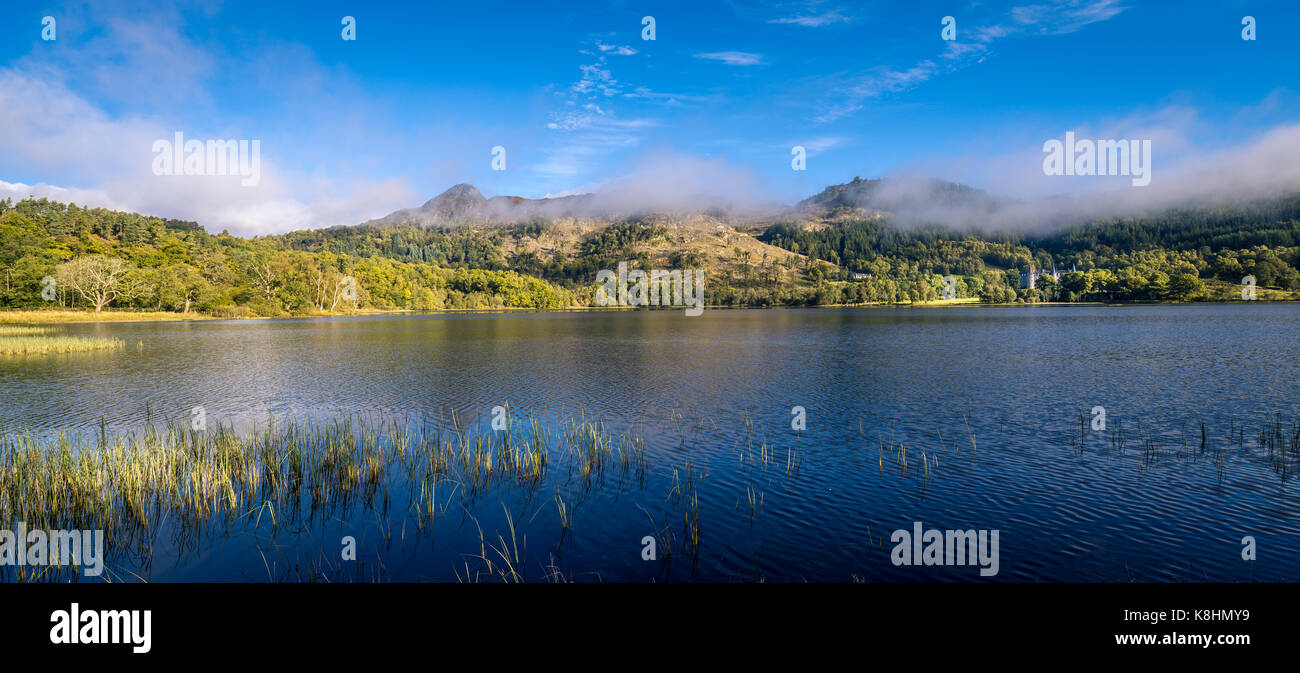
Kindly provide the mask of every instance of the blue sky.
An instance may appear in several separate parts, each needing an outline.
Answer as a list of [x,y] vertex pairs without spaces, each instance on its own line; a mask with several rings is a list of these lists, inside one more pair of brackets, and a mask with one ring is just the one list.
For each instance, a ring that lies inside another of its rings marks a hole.
[[[1202,174],[1216,166],[1259,166],[1255,152],[1292,140],[1300,112],[1300,45],[1288,35],[1300,21],[1296,3],[1267,1],[1186,3],[1091,0],[996,2],[833,2],[784,2],[441,3],[266,2],[7,4],[0,18],[0,196],[36,194],[199,221],[209,228],[247,234],[353,223],[422,202],[454,183],[471,182],[488,194],[546,195],[622,189],[672,195],[699,192],[789,203],[851,178],[911,175],[947,178],[1023,199],[1096,188],[1105,181],[1048,181],[1041,174],[1042,143],[1069,130],[1098,137],[1153,138],[1155,174]],[[152,143],[180,131],[188,138],[260,139],[263,180],[253,188],[219,176],[158,176],[151,174]],[[807,171],[791,170],[791,147],[807,148]],[[1241,40],[1242,16],[1256,17],[1258,40]],[[356,41],[341,40],[343,16],[356,17]],[[56,18],[56,40],[41,40],[42,16]],[[943,16],[956,18],[957,40],[941,40]],[[506,171],[491,169],[493,146],[506,148]],[[656,40],[642,40],[643,16],[655,17]]]

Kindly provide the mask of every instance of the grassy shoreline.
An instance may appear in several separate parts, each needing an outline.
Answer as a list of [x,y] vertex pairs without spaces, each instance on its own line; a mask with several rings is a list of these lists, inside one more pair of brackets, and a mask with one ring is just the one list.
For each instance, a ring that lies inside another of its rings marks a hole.
[[106,310],[97,314],[90,309],[78,310],[10,309],[0,311],[0,325],[45,325],[91,323],[139,323],[209,321],[216,320],[265,320],[298,319],[317,317],[339,317],[347,315],[374,315],[406,312],[404,311],[362,310],[346,313],[327,313],[272,317],[253,316],[243,317],[224,317],[194,312],[186,313],[147,311],[122,311]]
[[[468,309],[418,310],[408,309],[364,309],[342,313],[315,313],[296,315],[274,316],[223,317],[193,312],[186,314],[171,312],[105,310],[97,314],[88,309],[78,310],[10,309],[0,311],[0,325],[37,325],[127,323],[184,322],[222,320],[298,320],[316,318],[387,315],[490,313],[536,312],[555,313],[633,311],[643,307],[589,307],[575,306],[558,309],[543,309],[508,307]],[[706,310],[735,310],[785,308],[899,308],[903,307],[936,308],[960,306],[1017,307],[1052,306],[1107,306],[1247,303],[1234,301],[1165,301],[1155,300],[1133,301],[1043,302],[1023,303],[984,303],[972,297],[950,300],[936,300],[927,302],[839,304],[804,306],[705,306]],[[1292,299],[1259,299],[1256,303],[1294,303]],[[681,307],[668,307],[654,310],[675,310]]]
[[637,307],[569,307],[561,309],[541,309],[510,307],[427,310],[401,309],[361,309],[344,312],[327,312],[274,316],[219,316],[194,312],[186,314],[173,312],[105,310],[97,314],[89,309],[69,309],[57,310],[35,309],[0,309],[0,325],[48,325],[71,324],[135,323],[221,321],[245,321],[294,320],[381,315],[488,313],[532,312],[551,312],[555,313],[614,310],[632,310]]
[[0,325],[0,356],[9,355],[36,355],[81,352],[101,350],[123,350],[126,344],[120,339],[93,337],[78,337],[59,334],[55,328],[21,325]]

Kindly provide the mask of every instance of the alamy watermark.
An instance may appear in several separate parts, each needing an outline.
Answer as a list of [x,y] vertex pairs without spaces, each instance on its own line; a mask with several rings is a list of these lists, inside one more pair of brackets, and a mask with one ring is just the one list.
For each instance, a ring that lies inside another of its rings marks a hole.
[[1242,300],[1247,301],[1254,301],[1257,297],[1257,283],[1256,278],[1252,275],[1246,275],[1241,282],[1242,287],[1240,292]]
[[1149,185],[1151,180],[1151,140],[1076,139],[1074,132],[1065,132],[1065,140],[1051,139],[1045,142],[1042,149],[1047,155],[1043,161],[1043,173],[1050,176],[1097,176],[1132,176],[1131,185],[1141,187]]
[[627,262],[619,262],[617,274],[611,270],[600,270],[597,275],[596,301],[599,306],[617,305],[624,306],[690,306],[684,313],[688,316],[700,316],[704,309],[704,269],[673,270],[669,271],[653,269],[648,272],[640,269],[628,269]]
[[155,155],[152,164],[153,175],[217,176],[237,175],[242,178],[240,182],[243,186],[256,186],[260,181],[260,140],[185,140],[182,132],[175,132],[173,140],[158,139],[152,144],[152,151]]
[[103,530],[27,529],[26,522],[18,522],[14,530],[0,530],[0,566],[45,566],[79,566],[86,577],[97,577],[102,574],[104,561]]
[[896,543],[891,555],[891,560],[895,566],[927,566],[980,565],[980,576],[988,577],[997,575],[999,571],[999,530],[945,530],[933,529],[923,530],[922,522],[916,521],[912,530],[898,529],[891,534],[891,542]]
[[797,171],[805,171],[807,168],[806,163],[807,157],[806,148],[802,146],[794,146],[791,150],[792,159],[791,160],[791,169]]

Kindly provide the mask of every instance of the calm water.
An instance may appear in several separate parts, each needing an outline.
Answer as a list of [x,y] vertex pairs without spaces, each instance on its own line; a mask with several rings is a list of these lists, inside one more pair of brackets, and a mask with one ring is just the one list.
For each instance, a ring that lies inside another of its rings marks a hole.
[[[264,528],[216,534],[182,554],[161,534],[153,564],[130,566],[149,580],[282,580],[294,565],[324,554],[335,560],[341,535],[356,536],[367,573],[391,580],[456,580],[483,537],[508,539],[505,511],[514,519],[528,579],[543,579],[549,565],[571,580],[976,581],[979,569],[894,566],[889,533],[924,521],[925,527],[1000,530],[1000,581],[1300,580],[1300,491],[1255,438],[1267,420],[1300,421],[1299,305],[1259,305],[720,311],[689,319],[679,311],[564,314],[486,314],[332,319],[69,326],[67,332],[120,337],[130,345],[124,352],[0,359],[0,429],[43,432],[134,432],[163,418],[185,422],[194,406],[203,406],[209,423],[248,428],[274,417],[397,416],[444,427],[453,413],[486,426],[493,406],[509,403],[515,414],[552,424],[580,414],[645,435],[650,466],[644,481],[611,482],[585,493],[556,473],[535,493],[502,488],[465,507],[454,503],[436,517],[432,535],[416,535],[403,504],[385,513],[361,509],[269,540]],[[658,526],[683,527],[667,496],[688,467],[696,477],[701,532],[698,557],[679,556],[669,565],[641,560],[641,540]],[[1080,417],[1097,405],[1106,409],[1107,431],[1080,433]],[[570,528],[562,541],[556,493],[570,504]],[[1258,561],[1242,561],[1241,538],[1257,539]],[[806,408],[806,431],[790,428],[794,406]],[[1158,457],[1143,454],[1144,439],[1160,445]],[[1208,429],[1208,449],[1200,451],[1200,424]],[[773,456],[767,465],[758,456],[764,443]]]

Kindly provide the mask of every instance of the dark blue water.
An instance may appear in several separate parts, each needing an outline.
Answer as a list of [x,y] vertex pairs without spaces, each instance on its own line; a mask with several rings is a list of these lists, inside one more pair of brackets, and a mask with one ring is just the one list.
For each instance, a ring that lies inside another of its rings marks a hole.
[[[921,520],[926,528],[999,530],[999,581],[1262,581],[1300,578],[1300,505],[1293,449],[1260,446],[1259,431],[1279,419],[1286,438],[1300,419],[1299,305],[1250,305],[707,311],[694,319],[675,312],[438,315],[265,322],[253,321],[73,326],[67,332],[122,337],[126,351],[0,359],[0,425],[5,431],[130,433],[163,419],[183,422],[201,405],[209,423],[248,429],[271,418],[395,417],[446,429],[453,415],[486,428],[493,406],[508,404],[516,417],[537,417],[549,428],[580,415],[647,438],[644,478],[611,476],[589,488],[557,468],[534,488],[495,487],[470,499],[448,487],[431,529],[419,531],[400,491],[387,510],[356,506],[327,520],[271,529],[261,521],[216,531],[184,551],[164,531],[151,561],[120,557],[117,568],[151,580],[298,580],[308,564],[350,579],[473,580],[483,542],[506,548],[527,580],[628,581],[983,581],[976,567],[895,566],[889,534]],[[642,538],[657,533],[675,539],[671,562],[642,560]],[[359,562],[339,561],[339,539],[346,534],[358,539]],[[1256,538],[1258,560],[1242,560],[1242,537]],[[1092,408],[1105,408],[1107,430],[1091,430]],[[792,407],[806,409],[806,430],[791,429]],[[569,508],[567,532],[561,525],[556,496]],[[698,545],[689,544],[693,522],[698,524]]]

